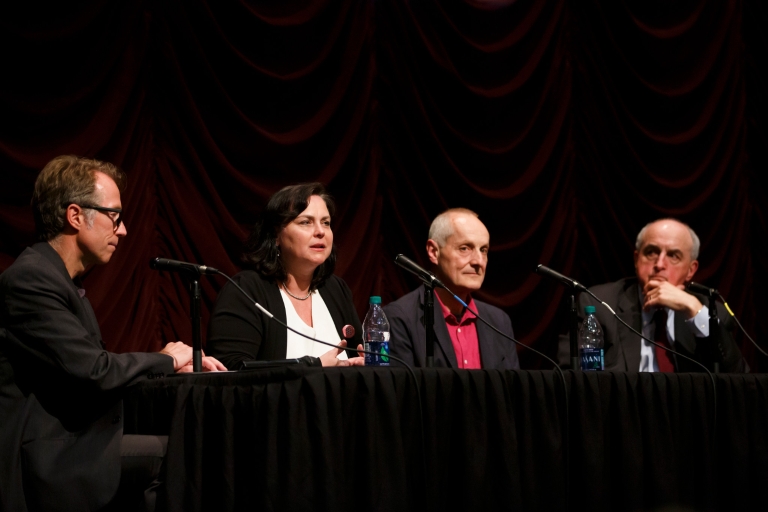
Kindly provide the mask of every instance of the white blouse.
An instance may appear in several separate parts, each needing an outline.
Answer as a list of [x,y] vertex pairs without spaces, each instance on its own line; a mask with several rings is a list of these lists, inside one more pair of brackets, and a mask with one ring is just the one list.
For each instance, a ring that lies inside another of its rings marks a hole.
[[[341,333],[337,331],[331,315],[325,303],[317,290],[313,291],[311,296],[312,304],[312,319],[313,327],[308,326],[299,316],[286,292],[281,287],[280,292],[285,306],[287,323],[290,327],[306,335],[329,343],[338,344],[341,340]],[[286,359],[297,358],[307,355],[318,357],[332,349],[332,347],[308,339],[288,330],[287,335],[287,346]],[[347,359],[346,352],[342,352],[337,359]]]

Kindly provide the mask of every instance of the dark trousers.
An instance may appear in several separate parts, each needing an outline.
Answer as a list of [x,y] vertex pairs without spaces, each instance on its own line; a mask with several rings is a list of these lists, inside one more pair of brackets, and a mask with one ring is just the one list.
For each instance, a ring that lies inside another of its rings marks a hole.
[[153,512],[157,510],[162,510],[162,498],[164,475],[164,467],[163,463],[167,448],[168,436],[140,435],[123,435],[121,445],[121,479],[117,494],[108,508],[109,512]]

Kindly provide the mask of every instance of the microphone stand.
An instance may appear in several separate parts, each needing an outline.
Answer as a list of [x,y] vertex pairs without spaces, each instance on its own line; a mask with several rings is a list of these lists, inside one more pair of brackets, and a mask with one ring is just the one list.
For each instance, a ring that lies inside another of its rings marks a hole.
[[198,278],[192,277],[189,288],[190,294],[190,312],[192,324],[193,350],[193,372],[197,373],[202,372],[202,345],[201,322],[201,293]]
[[571,367],[573,370],[577,370],[581,368],[578,355],[578,328],[579,318],[576,306],[575,295],[572,290],[570,297],[570,320],[569,325],[570,347],[570,357]]
[[436,340],[436,337],[434,329],[434,287],[431,282],[424,281],[425,287],[424,314],[426,337],[426,367],[430,368],[434,367],[434,348]]
[[710,354],[713,356],[713,373],[720,373],[720,354],[719,323],[717,315],[716,302],[714,290],[711,290],[709,294],[708,309],[709,307],[709,332],[708,341]]
[[578,352],[578,312],[576,308],[575,295],[575,291],[588,291],[584,286],[577,281],[567,277],[541,264],[539,264],[533,272],[557,280],[570,289],[571,293],[570,298],[569,332],[570,340],[570,360],[572,369],[577,370],[581,369]]

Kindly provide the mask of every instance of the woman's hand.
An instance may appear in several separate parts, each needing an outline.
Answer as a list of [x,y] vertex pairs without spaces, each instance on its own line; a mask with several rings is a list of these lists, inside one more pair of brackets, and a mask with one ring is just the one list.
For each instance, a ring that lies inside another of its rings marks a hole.
[[[323,367],[340,366],[364,366],[364,357],[355,357],[344,360],[345,359],[338,359],[338,357],[344,350],[347,344],[346,340],[341,340],[339,343],[339,348],[333,348],[327,352],[320,356],[321,363]],[[358,350],[362,349],[362,345],[358,345]]]

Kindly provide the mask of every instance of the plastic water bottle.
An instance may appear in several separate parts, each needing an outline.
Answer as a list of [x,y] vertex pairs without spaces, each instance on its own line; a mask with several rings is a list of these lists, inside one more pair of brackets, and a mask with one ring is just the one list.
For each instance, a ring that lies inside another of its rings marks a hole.
[[594,306],[585,306],[585,312],[586,316],[581,325],[578,338],[579,348],[580,366],[583,371],[587,371],[604,370],[604,341],[602,329],[595,315],[596,310]]
[[364,350],[376,353],[374,354],[365,353],[365,366],[390,366],[389,352],[390,326],[381,306],[381,297],[377,296],[372,296],[369,300],[369,310],[365,317],[363,324],[363,328]]

